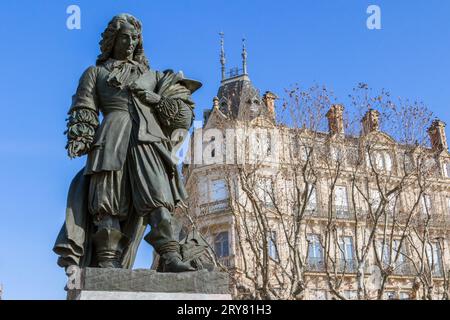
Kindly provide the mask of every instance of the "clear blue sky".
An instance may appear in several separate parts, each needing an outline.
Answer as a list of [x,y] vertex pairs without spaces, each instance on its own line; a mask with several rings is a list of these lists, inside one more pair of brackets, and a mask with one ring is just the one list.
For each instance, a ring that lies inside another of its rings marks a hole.
[[[0,120],[0,281],[4,286],[4,299],[64,299],[65,274],[56,264],[56,257],[51,250],[64,218],[67,190],[72,177],[84,164],[85,159],[71,161],[66,157],[64,132],[66,114],[79,77],[84,69],[95,62],[101,33],[112,16],[127,11],[143,21],[146,52],[153,68],[183,70],[185,74],[205,83],[195,96],[198,120],[204,108],[209,108],[218,88],[220,77],[218,32],[225,31],[228,66],[240,66],[240,49],[242,35],[247,38],[249,74],[257,88],[282,94],[284,89],[297,82],[307,85],[314,83],[324,84],[333,89],[338,97],[345,97],[358,82],[365,82],[375,88],[388,88],[394,95],[423,100],[435,114],[450,125],[449,109],[450,105],[450,2],[446,0],[409,1],[405,0],[342,0],[216,1],[206,0],[160,1],[137,0],[131,1],[81,1],[77,0],[33,1],[1,1],[0,8],[0,59],[0,104],[2,112]],[[366,9],[371,4],[380,5],[382,12],[382,30],[369,31],[366,27]],[[67,30],[66,25],[66,9],[71,3],[81,7],[81,30]],[[138,255],[136,267],[148,267],[151,259],[150,246],[143,242]]]

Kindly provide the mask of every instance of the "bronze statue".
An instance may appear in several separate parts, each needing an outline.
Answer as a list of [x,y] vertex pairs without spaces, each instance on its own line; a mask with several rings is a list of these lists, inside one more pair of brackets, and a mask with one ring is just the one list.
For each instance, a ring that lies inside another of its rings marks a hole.
[[[194,119],[192,93],[201,87],[201,83],[184,78],[183,74],[169,70],[162,72],[152,70],[144,53],[141,23],[131,15],[121,14],[112,19],[103,33],[100,45],[101,51],[95,66],[89,67],[82,76],[68,114],[67,133],[68,140],[67,147],[69,157],[87,156],[86,166],[76,176],[70,185],[65,222],[56,240],[54,251],[59,255],[58,264],[63,267],[74,265],[82,267],[131,268],[140,242],[147,225],[151,224],[151,231],[145,238],[160,256],[163,272],[181,272],[194,270],[193,264],[184,260],[180,253],[180,245],[172,227],[172,214],[177,206],[183,206],[187,196],[172,155],[175,145],[171,138],[173,132],[178,129],[189,130]],[[103,114],[103,120],[99,125],[99,114]]]

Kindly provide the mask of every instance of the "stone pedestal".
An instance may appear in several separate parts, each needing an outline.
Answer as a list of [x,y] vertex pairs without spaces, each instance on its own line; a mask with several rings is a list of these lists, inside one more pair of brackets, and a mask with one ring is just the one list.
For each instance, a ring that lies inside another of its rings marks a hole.
[[68,291],[67,300],[230,300],[231,296],[229,292],[229,281],[227,273],[203,270],[201,271],[181,273],[158,273],[154,270],[140,269],[135,270],[121,269],[112,269],[92,268],[78,269],[74,268],[68,271],[69,280],[66,289]]

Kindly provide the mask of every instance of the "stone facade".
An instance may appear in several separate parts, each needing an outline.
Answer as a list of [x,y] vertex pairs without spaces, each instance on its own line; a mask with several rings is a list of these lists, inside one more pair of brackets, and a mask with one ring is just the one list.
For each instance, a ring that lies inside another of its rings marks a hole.
[[[247,291],[252,291],[264,271],[260,263],[267,263],[274,290],[284,285],[278,278],[293,265],[293,254],[299,254],[300,276],[298,296],[290,294],[285,298],[314,299],[355,299],[362,296],[360,282],[364,282],[365,298],[370,299],[419,299],[428,293],[428,298],[443,298],[448,290],[448,269],[450,262],[450,156],[447,149],[444,126],[441,121],[434,121],[429,131],[432,148],[420,149],[398,144],[393,138],[380,131],[380,113],[370,109],[361,120],[363,129],[360,136],[345,136],[342,105],[333,105],[327,113],[329,132],[308,132],[276,125],[274,114],[275,95],[269,92],[261,99],[246,74],[240,78],[224,79],[212,108],[207,114],[203,127],[193,134],[191,146],[191,162],[183,165],[186,186],[191,197],[189,213],[216,252],[219,264],[228,270],[233,278],[233,294],[239,299]],[[280,207],[277,199],[272,199],[263,192],[256,205],[251,200],[244,205],[240,201],[251,194],[239,174],[239,150],[246,149],[244,159],[252,152],[252,140],[228,144],[227,128],[247,133],[249,129],[262,129],[277,137],[277,149],[269,147],[262,151],[264,155],[276,156],[276,161],[270,160],[258,169],[269,181],[266,189],[279,190],[280,198],[285,199],[296,171],[309,160],[308,147],[296,142],[313,140],[321,155],[313,159],[316,164],[342,162],[342,172],[330,188],[331,173],[324,165],[310,191],[303,191],[308,200],[286,202]],[[393,187],[404,176],[409,164],[409,154],[426,154],[426,163],[433,162],[433,173],[429,176],[427,189],[419,191],[414,182],[399,193],[393,205],[390,199],[376,200],[379,196],[372,192],[378,176]],[[289,221],[299,210],[303,211],[298,241],[293,251],[291,237],[285,236],[286,226],[280,213]],[[268,238],[255,231],[255,239],[249,239],[248,229],[256,230],[259,225],[257,213],[262,208],[269,227]],[[368,191],[355,195],[352,183],[356,167],[359,181],[364,181]],[[418,233],[406,236],[404,230],[426,230],[431,240],[425,244]],[[373,218],[381,209],[383,222],[373,228]],[[263,247],[261,257],[252,249],[252,241]],[[422,263],[417,263],[417,249],[422,247],[427,254],[420,256]],[[336,241],[325,240],[331,233],[330,225],[336,234]],[[361,145],[370,143],[373,148],[368,152],[361,150]],[[234,163],[226,163],[230,147]],[[205,138],[199,143],[195,141],[195,134]],[[216,137],[212,140],[208,131],[216,131]],[[255,218],[242,219],[243,212]],[[200,152],[204,158],[199,161],[195,154]],[[255,282],[248,276],[254,270]],[[388,237],[385,230],[393,231]],[[415,202],[417,193],[421,197]],[[369,251],[365,247],[374,245]]]

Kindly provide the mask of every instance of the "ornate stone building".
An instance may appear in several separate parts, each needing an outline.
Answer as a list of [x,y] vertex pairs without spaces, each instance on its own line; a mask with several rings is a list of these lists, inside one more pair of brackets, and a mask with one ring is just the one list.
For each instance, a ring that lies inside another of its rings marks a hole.
[[204,113],[203,128],[197,128],[191,137],[189,158],[183,165],[184,182],[191,197],[187,213],[191,220],[185,220],[185,228],[192,228],[192,224],[202,232],[215,252],[219,266],[229,271],[233,281],[234,294],[238,298],[325,299],[448,299],[450,256],[450,159],[443,121],[435,120],[429,128],[429,147],[403,144],[380,130],[380,113],[369,109],[361,120],[361,134],[352,136],[345,132],[344,105],[332,105],[326,114],[328,132],[276,124],[275,108],[276,95],[267,91],[262,97],[250,80],[246,66],[247,54],[243,46],[243,70],[225,76],[225,57],[222,49],[222,81],[212,108]]

